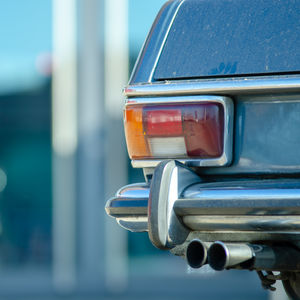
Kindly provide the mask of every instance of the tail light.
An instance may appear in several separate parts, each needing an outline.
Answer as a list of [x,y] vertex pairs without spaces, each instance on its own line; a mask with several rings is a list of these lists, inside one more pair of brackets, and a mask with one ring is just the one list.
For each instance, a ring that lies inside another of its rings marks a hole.
[[209,100],[179,101],[173,101],[163,102],[139,101],[129,101],[125,107],[124,116],[125,131],[127,146],[130,158],[134,160],[156,160],[169,158],[176,159],[191,159],[195,160],[216,159],[221,157],[224,153],[226,145],[225,141],[228,137],[228,101],[213,101]]

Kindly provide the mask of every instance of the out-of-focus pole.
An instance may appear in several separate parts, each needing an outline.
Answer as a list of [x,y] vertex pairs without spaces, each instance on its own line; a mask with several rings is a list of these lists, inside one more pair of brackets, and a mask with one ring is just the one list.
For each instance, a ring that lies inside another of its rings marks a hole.
[[104,289],[104,251],[105,247],[104,226],[104,217],[105,213],[104,209],[105,201],[104,193],[105,161],[105,146],[106,142],[105,131],[106,124],[104,118],[105,114],[104,101],[104,80],[103,76],[104,64],[103,60],[104,38],[104,0],[78,0],[78,47],[78,131],[79,135],[78,146],[78,223],[79,227],[78,236],[78,263],[80,280],[84,286],[90,291],[95,288]]
[[77,81],[76,50],[76,0],[53,0],[53,77],[52,100],[52,152],[53,212],[53,226],[52,230],[53,256],[53,276],[55,288],[61,292],[68,292],[73,290],[76,284],[76,267],[75,263],[76,257],[75,222],[76,200],[75,190],[76,184],[76,170],[77,130],[77,90],[76,85]]
[[[107,166],[105,175],[106,199],[113,196],[116,191],[127,183],[127,155],[124,138],[124,132],[122,122],[122,113],[124,105],[124,98],[122,94],[122,90],[128,82],[128,63],[129,59],[128,52],[128,5],[127,0],[105,0],[105,103],[107,122],[106,163]],[[106,254],[105,258],[106,266],[106,284],[107,288],[115,291],[124,289],[127,284],[127,265],[128,261],[127,244],[127,233],[122,229],[111,219],[106,217]]]

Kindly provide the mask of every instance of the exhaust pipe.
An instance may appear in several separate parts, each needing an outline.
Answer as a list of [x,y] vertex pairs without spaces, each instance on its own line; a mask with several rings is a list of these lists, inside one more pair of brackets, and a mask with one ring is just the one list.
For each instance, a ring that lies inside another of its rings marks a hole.
[[211,268],[218,271],[234,267],[242,269],[273,271],[300,271],[300,251],[292,246],[272,246],[251,244],[225,243],[219,241],[212,244],[208,251],[208,262]]
[[188,244],[186,251],[186,257],[188,265],[193,268],[199,268],[204,265],[207,264],[208,260],[207,259],[207,255],[208,249],[212,243],[202,242],[201,240],[195,239]]
[[253,253],[252,248],[245,244],[238,244],[230,243],[226,244],[222,242],[218,241],[211,245],[208,251],[208,262],[211,267],[215,270],[220,271],[235,265],[238,265],[249,260],[253,258]]

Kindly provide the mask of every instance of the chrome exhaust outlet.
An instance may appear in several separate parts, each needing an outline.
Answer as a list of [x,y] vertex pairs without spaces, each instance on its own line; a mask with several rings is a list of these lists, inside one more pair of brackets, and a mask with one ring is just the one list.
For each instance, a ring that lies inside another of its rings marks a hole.
[[202,240],[194,239],[188,245],[186,249],[186,257],[188,265],[192,268],[199,268],[204,265],[208,263],[207,257],[208,249],[211,245],[211,243],[204,242],[200,241]]
[[212,244],[208,251],[208,262],[211,268],[218,271],[231,268],[247,269],[261,271],[261,270],[270,271],[300,271],[300,250],[290,246],[273,246],[253,244],[225,243],[219,241]]
[[254,254],[252,249],[249,245],[245,244],[225,243],[218,241],[211,245],[208,251],[208,262],[211,268],[215,270],[220,271],[233,266],[238,265],[247,261],[253,258]]

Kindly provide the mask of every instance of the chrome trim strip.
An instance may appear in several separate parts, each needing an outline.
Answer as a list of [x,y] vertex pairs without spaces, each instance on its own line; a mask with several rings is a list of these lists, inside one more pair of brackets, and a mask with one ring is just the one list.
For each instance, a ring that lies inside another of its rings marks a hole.
[[216,216],[207,215],[203,216],[200,216],[184,216],[182,219],[184,224],[189,228],[193,230],[206,231],[229,231],[286,231],[300,231],[300,216],[224,216],[220,215]]
[[146,216],[128,217],[117,218],[117,221],[119,225],[127,230],[134,232],[147,232],[148,230],[148,219],[147,214]]
[[205,201],[253,201],[252,207],[254,207],[256,202],[254,201],[283,201],[282,204],[284,206],[285,201],[295,200],[299,200],[299,210],[300,208],[300,192],[299,183],[297,188],[277,188],[273,182],[274,188],[254,188],[256,187],[244,188],[243,186],[243,182],[237,183],[237,187],[226,188],[226,186],[223,188],[218,187],[214,188],[213,185],[209,189],[201,188],[201,184],[195,185],[185,190],[184,194],[182,196],[182,201],[187,201],[189,200],[194,201],[195,199]]
[[175,202],[174,209],[177,214],[182,216],[191,215],[265,215],[278,215],[278,217],[284,215],[300,215],[300,188],[261,188],[257,189],[253,188],[238,188],[228,189],[224,188],[216,189],[201,189],[201,185],[198,185],[198,190],[194,187],[187,189],[183,195]]
[[[183,159],[176,159],[188,166],[198,167],[219,166],[225,166],[231,163],[232,157],[233,135],[233,124],[234,106],[232,101],[230,98],[222,96],[210,96],[194,96],[172,97],[165,98],[161,97],[153,98],[140,98],[128,99],[126,106],[137,104],[167,104],[180,102],[187,103],[199,103],[203,102],[218,103],[222,105],[224,110],[224,147],[223,152],[221,156],[217,158],[201,159],[193,159],[189,158]],[[131,162],[133,167],[139,168],[144,167],[142,168],[156,167],[161,161],[167,158],[163,158],[161,159],[133,160]]]
[[[213,185],[208,189],[205,183],[199,183],[188,187],[175,203],[174,207],[176,214],[180,216],[195,215],[201,216],[206,215],[221,215],[225,216],[227,215],[236,216],[240,215],[255,216],[266,216],[275,215],[279,218],[289,215],[290,216],[300,215],[300,188],[284,188],[280,187],[276,188],[265,187],[257,188],[252,187],[246,188],[238,183],[236,187],[226,188]],[[143,216],[147,215],[148,200],[150,191],[150,186],[145,184],[127,185],[121,190],[125,193],[120,192],[113,198],[107,202],[106,207],[107,212],[111,215],[112,209],[118,211],[118,216],[122,215],[127,216]],[[120,206],[110,206],[114,200],[118,202],[116,204],[123,202]],[[138,206],[133,206],[138,201],[144,201]],[[273,181],[272,185],[277,185]]]
[[287,91],[300,91],[300,75],[293,75],[287,76],[281,75],[283,76],[250,77],[223,79],[220,78],[196,80],[168,81],[149,84],[131,85],[124,89],[124,93],[126,97],[142,97],[171,96],[203,94],[229,95],[252,93],[280,92]]
[[171,28],[173,24],[179,10],[181,6],[185,1],[186,0],[182,0],[179,4],[173,16],[169,25],[166,33],[164,37],[163,41],[159,50],[156,58],[155,61],[154,65],[149,76],[148,82],[150,83],[153,79],[153,76],[155,71],[160,57],[163,49]]
[[290,241],[288,242],[295,241],[300,241],[300,231],[287,231],[283,232],[279,231],[275,232],[269,231],[222,231],[192,231],[187,239],[187,240],[191,240],[197,238],[203,241],[212,242],[219,240],[226,242],[242,242],[240,241],[246,242],[269,241]]
[[149,184],[143,183],[139,183],[137,184],[133,184],[125,186],[119,190],[116,194],[116,196],[110,199],[106,203],[105,210],[108,215],[113,217],[117,217],[117,218],[122,216],[122,218],[128,217],[132,218],[142,217],[147,216],[148,200],[149,196],[150,188]]
[[136,183],[134,184],[130,184],[123,187],[118,190],[116,194],[116,197],[131,198],[139,198],[137,199],[144,198],[148,198],[149,196],[149,189],[150,187],[148,183]]

